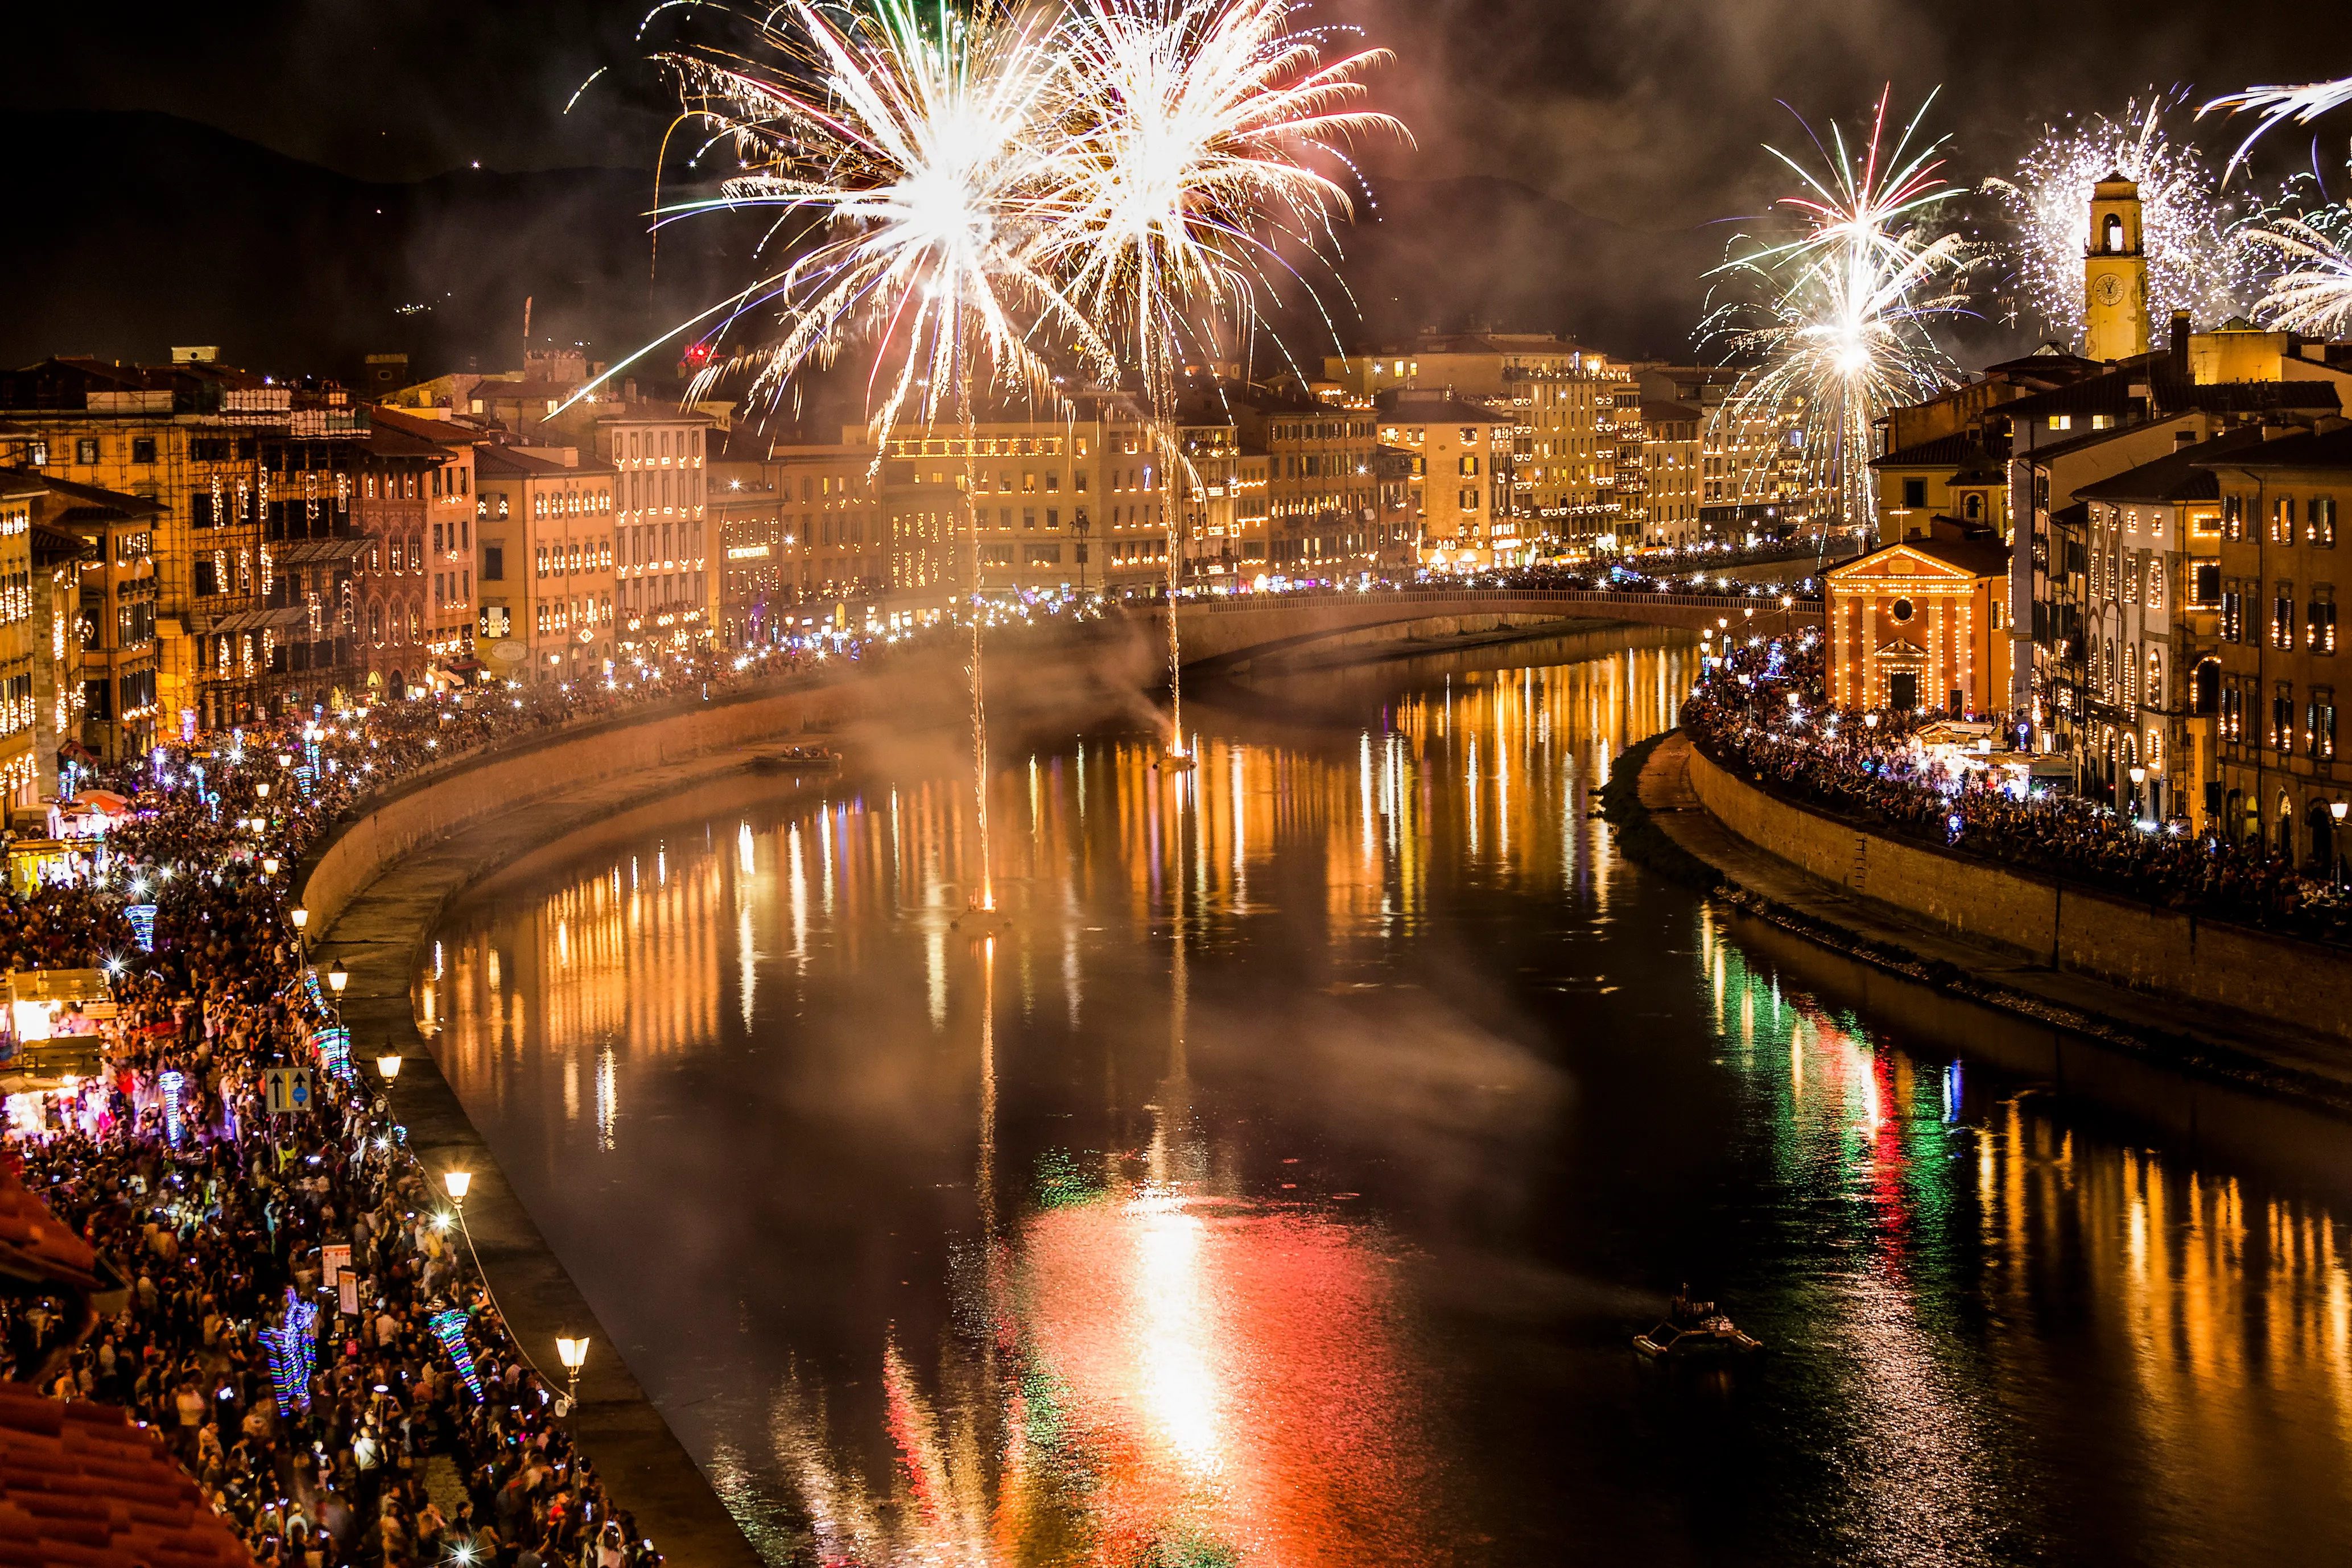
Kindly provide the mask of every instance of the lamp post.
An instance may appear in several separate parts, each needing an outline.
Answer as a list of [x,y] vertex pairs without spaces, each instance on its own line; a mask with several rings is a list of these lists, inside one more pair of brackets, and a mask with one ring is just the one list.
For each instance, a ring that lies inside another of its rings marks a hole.
[[585,1336],[573,1337],[559,1335],[556,1340],[559,1359],[566,1371],[569,1384],[566,1399],[566,1414],[572,1423],[574,1439],[576,1444],[577,1428],[578,1383],[589,1347],[589,1339]]
[[340,999],[349,982],[349,973],[339,958],[331,966],[326,977],[331,992]]
[[2336,826],[2333,845],[2336,879],[2339,889],[2344,884],[2343,873],[2346,860],[2341,841],[2342,828],[2348,812],[2352,812],[2352,803],[2339,799],[2329,804],[2328,810]]
[[2143,765],[2135,763],[2127,771],[2133,788],[2129,804],[2135,819],[2139,816],[2142,788],[2147,777],[2147,769]]

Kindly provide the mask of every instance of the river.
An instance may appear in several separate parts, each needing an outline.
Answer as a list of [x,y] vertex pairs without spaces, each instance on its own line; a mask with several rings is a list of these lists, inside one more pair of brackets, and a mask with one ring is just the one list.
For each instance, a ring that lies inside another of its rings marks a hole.
[[[541,854],[452,908],[417,979],[419,1012],[457,1094],[635,1374],[771,1562],[1177,1564],[2231,1563],[2352,1552],[2352,1299],[2337,1197],[2150,1137],[2016,1070],[2020,1023],[1864,973],[1626,863],[1591,808],[1616,752],[1668,724],[1696,654],[1662,635],[1625,634],[1298,676],[1197,701],[1199,771],[1162,775],[1147,735],[1108,731],[1001,746],[991,815],[1004,933],[980,941],[957,929],[972,846],[953,778],[880,775],[682,796],[664,831]],[[1727,1370],[1651,1366],[1629,1349],[1681,1282],[1723,1303],[1767,1348]]]

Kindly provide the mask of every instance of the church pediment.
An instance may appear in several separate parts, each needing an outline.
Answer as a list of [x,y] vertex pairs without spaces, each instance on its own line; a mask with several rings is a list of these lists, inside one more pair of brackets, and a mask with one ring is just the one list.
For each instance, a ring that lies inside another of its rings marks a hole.
[[1972,574],[1948,562],[1897,545],[1858,561],[1830,569],[1826,575],[1841,587],[1924,580],[1958,583],[1974,581]]
[[1881,662],[1926,662],[1927,655],[1923,647],[1898,637],[1875,648],[1874,657]]

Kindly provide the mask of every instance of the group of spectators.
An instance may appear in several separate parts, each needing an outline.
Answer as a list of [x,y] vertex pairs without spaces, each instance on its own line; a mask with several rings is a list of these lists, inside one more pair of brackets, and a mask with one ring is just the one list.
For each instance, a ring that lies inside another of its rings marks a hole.
[[[118,1405],[154,1428],[266,1568],[482,1563],[506,1568],[642,1568],[660,1558],[570,1440],[563,1400],[505,1324],[471,1257],[461,1217],[409,1153],[385,1103],[337,1049],[332,998],[312,973],[283,900],[286,868],[368,794],[480,747],[638,703],[701,700],[807,667],[815,651],[672,658],[583,688],[490,686],[347,714],[308,713],[166,749],[98,783],[131,800],[107,836],[103,869],[0,900],[0,960],[12,969],[103,968],[110,975],[116,1016],[101,1021],[102,1068],[65,1091],[17,1101],[0,1161],[96,1248],[122,1287],[91,1320],[44,1298],[0,1297],[0,1372],[58,1395]],[[316,1095],[308,1110],[268,1114],[262,1074],[273,1066],[307,1068]],[[877,658],[880,643],[831,646],[824,658]],[[153,905],[150,952],[125,910]]]
[[2026,754],[1994,750],[1968,761],[1949,747],[1921,745],[1918,732],[1936,719],[1906,713],[1863,714],[1825,706],[1823,648],[1817,634],[1727,647],[1710,664],[1681,711],[1685,731],[1715,761],[1773,791],[1893,833],[2068,879],[2147,902],[2303,935],[2336,939],[2352,935],[2352,913],[2333,881],[2307,875],[2263,843],[2188,833],[2185,822],[2146,826],[2096,802],[2033,784]]

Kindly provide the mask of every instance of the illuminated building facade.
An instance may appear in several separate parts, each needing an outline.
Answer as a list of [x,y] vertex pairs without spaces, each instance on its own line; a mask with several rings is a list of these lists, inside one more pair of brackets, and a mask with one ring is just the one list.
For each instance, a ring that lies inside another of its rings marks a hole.
[[357,556],[355,622],[363,689],[374,700],[429,685],[429,668],[468,666],[474,653],[476,559],[473,537],[478,511],[474,482],[474,431],[453,423],[417,420],[397,410],[371,409],[369,437],[357,452],[353,526],[364,543]]
[[1406,391],[1384,397],[1378,434],[1381,447],[1411,455],[1408,488],[1416,525],[1419,560],[1441,571],[1514,564],[1526,559],[1532,542],[1520,532],[1528,521],[1509,511],[1510,455],[1515,437],[1511,420],[1483,406],[1440,395]]
[[89,754],[81,740],[92,682],[107,678],[92,674],[85,648],[84,573],[107,564],[97,553],[118,527],[152,528],[154,503],[18,469],[0,470],[0,801],[11,809],[37,806],[42,798],[58,794],[60,753]]
[[248,720],[320,685],[310,665],[296,668],[269,597],[266,522],[283,528],[291,503],[307,527],[348,528],[349,447],[366,431],[365,415],[334,387],[292,386],[219,365],[206,350],[191,350],[168,365],[135,366],[83,359],[55,359],[0,376],[0,413],[29,437],[20,450],[43,474],[154,502],[160,510],[150,533],[152,569],[121,580],[153,584],[119,597],[110,616],[129,605],[152,604],[152,615],[134,608],[126,627],[133,641],[104,644],[109,671],[136,676],[130,704],[117,687],[99,745],[127,747],[142,729],[226,725]]
[[714,607],[715,540],[708,536],[708,460],[714,420],[703,414],[660,402],[625,402],[574,405],[593,412],[593,443],[614,474],[614,594],[624,640],[634,643],[681,644],[709,634]]
[[2340,520],[2352,502],[2352,426],[2334,418],[2316,430],[2278,434],[2208,458],[2219,491],[2218,722],[2222,820],[2233,837],[2267,840],[2279,853],[2324,874],[2335,870],[2347,847],[2339,813],[2352,797],[2352,766],[2347,766],[2337,711],[2338,692],[2352,689],[2339,671],[2338,591],[2352,590],[2352,575],[2337,564],[2352,542],[2344,540]]
[[[2220,650],[2223,599],[2221,490],[2211,464],[2260,442],[2259,430],[2241,428],[2199,442],[2192,428],[2177,432],[2174,452],[2077,490],[2085,544],[2081,603],[2085,650],[2079,706],[2085,793],[2128,809],[2137,820],[2186,820],[2195,831],[2204,832],[2219,813],[2217,742],[2221,690]],[[2232,607],[2242,606],[2242,594],[2231,594]]]
[[2007,548],[1994,537],[1921,538],[1896,542],[1830,569],[1825,576],[1830,700],[1838,706],[1905,710],[1939,710],[1956,718],[1999,711],[2008,688],[2009,641],[2004,620],[2009,570]]
[[683,622],[679,608],[631,611],[628,624],[616,624],[619,605],[614,469],[572,448],[523,447],[486,441],[476,451],[478,635],[493,678],[567,682],[602,673],[604,664],[625,647],[664,645],[697,635],[701,620]]
[[1638,535],[1643,545],[1685,547],[1704,539],[1701,511],[1702,431],[1706,417],[1696,408],[1675,403],[1644,402],[1641,406],[1642,422],[1640,510],[1643,521]]

